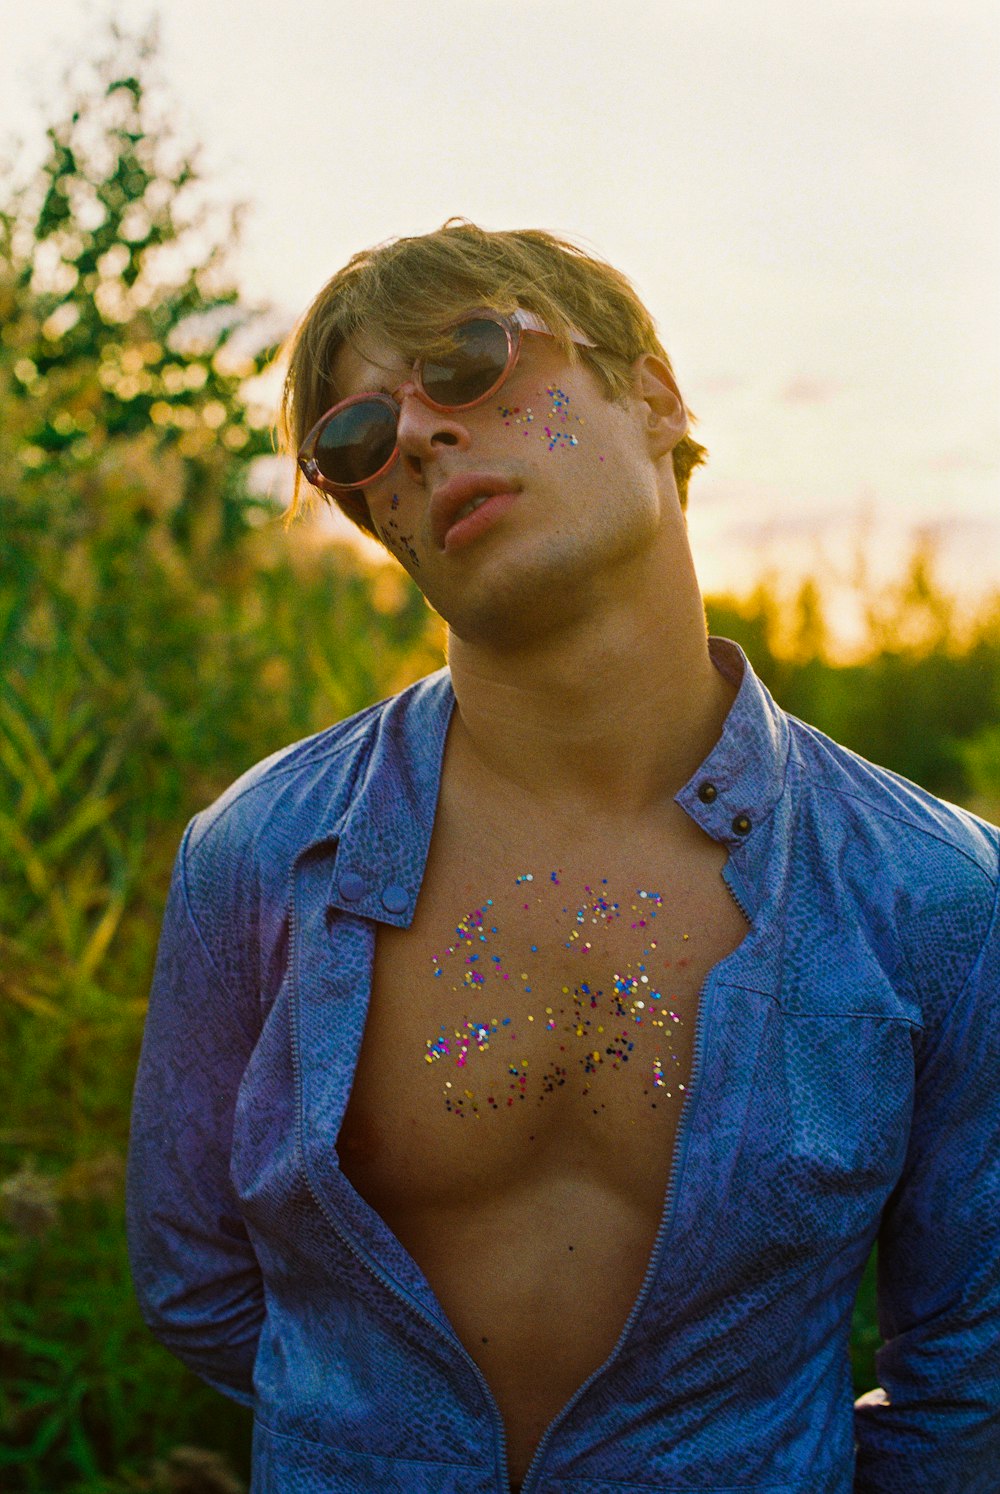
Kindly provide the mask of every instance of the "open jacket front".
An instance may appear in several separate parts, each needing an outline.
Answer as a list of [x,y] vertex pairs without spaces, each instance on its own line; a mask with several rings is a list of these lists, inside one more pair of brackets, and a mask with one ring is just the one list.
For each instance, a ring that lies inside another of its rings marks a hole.
[[[752,924],[742,945],[713,969],[702,992],[694,1063],[659,1233],[642,1288],[614,1351],[547,1429],[524,1482],[525,1494],[996,1494],[1000,1486],[1000,948],[997,907],[999,831],[840,747],[779,709],[734,643],[712,639],[714,664],[740,687],[719,741],[676,801],[729,855],[724,876]],[[146,1320],[164,1344],[218,1389],[255,1409],[253,1494],[506,1494],[502,1421],[481,1373],[460,1343],[415,1261],[339,1170],[336,1146],[365,1028],[377,925],[410,926],[424,873],[455,695],[448,668],[259,764],[188,825],[177,857],[156,968],[134,1100],[128,1207],[131,1265]],[[882,1391],[853,1406],[847,1347],[855,1289],[876,1236],[879,1241]]]

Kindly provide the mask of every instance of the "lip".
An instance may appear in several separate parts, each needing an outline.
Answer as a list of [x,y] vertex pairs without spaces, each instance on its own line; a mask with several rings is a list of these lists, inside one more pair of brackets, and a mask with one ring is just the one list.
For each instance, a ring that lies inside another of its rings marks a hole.
[[444,550],[446,537],[460,509],[472,499],[483,496],[489,497],[519,493],[522,485],[512,482],[510,478],[494,474],[475,472],[455,475],[434,491],[430,505],[431,523],[433,538],[439,549]]
[[517,501],[519,495],[513,491],[499,494],[487,496],[482,504],[471,513],[451,525],[445,537],[445,552],[449,553],[462,548],[471,543],[493,526],[496,520],[510,509]]

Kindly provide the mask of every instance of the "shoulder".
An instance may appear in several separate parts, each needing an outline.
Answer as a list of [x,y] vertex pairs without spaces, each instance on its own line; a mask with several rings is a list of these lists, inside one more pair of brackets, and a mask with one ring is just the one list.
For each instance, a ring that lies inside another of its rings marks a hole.
[[403,691],[364,708],[320,732],[282,748],[251,767],[189,823],[182,843],[181,860],[191,906],[209,919],[223,915],[244,927],[255,905],[284,903],[290,867],[305,848],[336,838],[359,793],[383,789],[392,777],[406,771],[408,757],[421,752],[433,734],[425,725],[443,720],[450,695],[450,677],[446,668],[420,679]]
[[790,780],[801,796],[840,825],[842,835],[849,834],[871,852],[888,852],[891,862],[917,862],[925,869],[931,865],[950,868],[984,885],[997,886],[1000,830],[963,808],[938,797],[892,770],[876,765],[793,716],[787,717],[791,731],[788,770]]
[[897,978],[913,989],[926,1018],[955,996],[979,958],[991,929],[995,929],[1000,871],[1000,830],[967,810],[939,798],[895,772],[871,763],[793,716],[788,718],[791,731],[787,783],[792,803],[792,839],[798,864],[833,890],[841,914],[869,933],[880,948],[895,950]]
[[224,840],[254,842],[271,829],[307,823],[311,804],[318,792],[335,798],[350,782],[369,749],[380,718],[390,702],[382,700],[321,731],[282,748],[250,767],[191,820],[187,847],[189,859],[196,860]]

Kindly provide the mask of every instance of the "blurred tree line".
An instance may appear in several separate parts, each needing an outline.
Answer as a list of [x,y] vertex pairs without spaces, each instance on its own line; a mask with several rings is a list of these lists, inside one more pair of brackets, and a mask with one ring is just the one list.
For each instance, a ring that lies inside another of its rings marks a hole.
[[[403,573],[372,571],[308,524],[284,532],[272,501],[254,490],[254,462],[271,452],[270,415],[255,384],[275,353],[266,312],[241,298],[228,255],[238,238],[238,214],[219,224],[195,166],[155,110],[151,41],[116,35],[106,58],[89,68],[64,119],[49,128],[43,165],[0,204],[0,657],[0,1026],[9,1092],[0,1134],[0,1484],[12,1491],[238,1491],[248,1472],[249,1415],[202,1385],[151,1340],[132,1300],[124,1248],[122,1179],[132,1079],[170,867],[186,820],[259,758],[409,684],[443,663],[443,628]],[[711,628],[741,642],[779,702],[851,748],[995,819],[1000,810],[1000,599],[960,636],[926,554],[918,551],[896,594],[869,598],[868,657],[846,668],[830,663],[820,590],[804,585],[791,618],[766,585],[747,598],[710,601]],[[859,1300],[854,1347],[858,1389],[872,1385],[873,1325],[870,1276]]]
[[958,803],[994,823],[1000,821],[1000,590],[987,600],[974,617],[958,620],[955,603],[934,581],[934,544],[916,538],[902,579],[887,588],[867,587],[860,598],[867,634],[861,659],[833,664],[819,586],[814,579],[804,580],[791,606],[780,602],[773,586],[764,582],[745,598],[711,597],[706,605],[712,630],[742,644],[758,673],[785,709],[871,761],[890,768],[945,799]]

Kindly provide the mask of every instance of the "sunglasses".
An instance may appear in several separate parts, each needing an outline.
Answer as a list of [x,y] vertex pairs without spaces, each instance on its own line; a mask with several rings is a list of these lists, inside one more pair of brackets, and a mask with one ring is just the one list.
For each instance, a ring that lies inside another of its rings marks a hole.
[[[456,411],[475,407],[499,390],[518,361],[524,332],[553,336],[541,318],[520,308],[509,314],[479,311],[468,314],[443,329],[453,334],[454,351],[415,361],[412,377],[417,392],[435,411]],[[311,485],[333,495],[365,485],[384,475],[400,455],[397,440],[400,405],[393,395],[379,392],[355,394],[341,401],[324,413],[307,435],[297,457],[299,467]],[[598,346],[577,332],[570,333],[572,341],[588,348]]]

